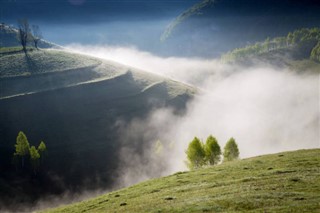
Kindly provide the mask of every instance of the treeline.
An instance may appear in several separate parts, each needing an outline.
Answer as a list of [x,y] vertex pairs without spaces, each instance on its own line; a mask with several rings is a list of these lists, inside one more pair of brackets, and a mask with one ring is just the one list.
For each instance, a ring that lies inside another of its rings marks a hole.
[[39,168],[41,163],[43,163],[43,160],[45,157],[47,150],[46,144],[42,140],[38,146],[38,147],[34,146],[30,146],[29,142],[25,134],[21,131],[18,134],[17,139],[16,137],[15,151],[13,154],[13,162],[18,170],[20,166],[23,170],[26,166],[26,159],[29,159],[29,162],[31,166],[31,168],[34,174],[36,174]]
[[222,153],[220,146],[216,138],[211,135],[207,138],[206,143],[201,142],[196,136],[190,143],[186,151],[187,159],[186,164],[189,169],[194,169],[199,168],[206,165],[214,165],[218,164],[221,160],[221,155],[223,155],[223,162],[230,161],[238,159],[240,154],[237,143],[234,138],[230,138],[226,144]]
[[315,61],[320,62],[320,42],[319,40],[316,46],[315,46],[311,52],[311,59]]
[[240,59],[247,58],[251,56],[257,55],[271,51],[294,46],[302,46],[308,43],[314,43],[315,45],[311,52],[310,59],[320,62],[320,28],[310,28],[312,29],[303,28],[293,32],[289,32],[287,36],[283,37],[277,37],[273,39],[268,38],[262,42],[258,42],[252,45],[249,45],[243,48],[237,48],[223,55],[220,59],[224,62],[231,62],[236,61]]

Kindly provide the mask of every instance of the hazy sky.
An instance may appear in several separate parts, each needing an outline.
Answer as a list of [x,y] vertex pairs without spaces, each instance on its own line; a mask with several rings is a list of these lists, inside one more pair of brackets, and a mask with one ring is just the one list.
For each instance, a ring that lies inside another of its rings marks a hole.
[[161,34],[172,20],[184,11],[200,1],[196,0],[1,0],[1,22],[15,25],[18,18],[28,18],[31,23],[40,25],[44,35],[47,40],[63,45],[72,43],[93,44],[102,44],[122,46],[134,46],[140,49],[161,55],[208,56],[216,56],[235,47],[243,46],[248,43],[274,36],[283,35],[295,28],[320,26],[320,0],[218,0],[214,4],[186,20],[176,28],[172,36],[165,44],[159,41]]

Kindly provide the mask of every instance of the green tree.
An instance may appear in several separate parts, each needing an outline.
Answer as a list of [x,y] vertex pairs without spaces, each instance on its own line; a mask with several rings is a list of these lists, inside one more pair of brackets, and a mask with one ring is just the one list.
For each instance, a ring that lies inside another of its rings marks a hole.
[[187,158],[187,162],[186,163],[189,169],[195,169],[200,167],[204,165],[205,163],[205,152],[203,146],[203,145],[197,137],[195,137],[189,144],[188,148],[186,151]]
[[226,144],[224,148],[224,154],[223,152],[224,160],[225,161],[230,161],[235,160],[239,158],[239,151],[237,143],[236,143],[234,138],[230,138],[228,142]]
[[38,151],[41,157],[41,160],[42,164],[45,157],[47,150],[46,143],[45,145],[44,141],[41,141],[38,147]]
[[38,147],[38,150],[40,154],[41,154],[47,150],[46,146],[44,142],[45,141],[41,141]]
[[210,165],[214,165],[218,163],[221,159],[221,149],[216,139],[216,138],[211,135],[207,138],[204,148],[206,156],[206,160]]
[[311,53],[310,58],[315,61],[320,62],[320,40],[317,45],[312,49]]
[[24,166],[24,158],[29,154],[29,150],[30,146],[27,138],[25,134],[21,131],[18,134],[16,141],[15,148],[14,158],[15,157],[19,157],[21,158],[21,162],[23,168]]
[[34,174],[35,172],[35,175],[38,168],[39,164],[40,155],[38,151],[35,146],[31,146],[30,151],[30,162],[32,166]]

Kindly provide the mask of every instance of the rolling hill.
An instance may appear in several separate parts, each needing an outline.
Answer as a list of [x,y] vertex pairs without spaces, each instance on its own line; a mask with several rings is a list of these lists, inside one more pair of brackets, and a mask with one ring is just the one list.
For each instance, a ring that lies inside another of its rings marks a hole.
[[[151,111],[163,107],[171,107],[176,114],[183,114],[188,103],[197,92],[195,88],[173,80],[115,62],[82,55],[62,49],[44,49],[36,50],[30,46],[26,56],[15,43],[10,43],[15,35],[13,31],[4,41],[9,43],[0,49],[0,139],[0,210],[24,211],[31,208],[42,198],[69,193],[79,193],[85,190],[102,190],[113,186],[119,176],[118,170],[121,166],[121,147],[133,148],[137,154],[142,154],[144,146],[158,139],[156,132],[148,132],[148,137],[141,135],[129,138],[123,136],[123,130],[131,121],[146,119]],[[314,182],[314,155],[319,154],[319,150],[284,153],[285,158],[279,158],[275,155],[262,157],[261,161],[254,158],[197,171],[180,173],[157,181],[166,189],[158,191],[157,187],[148,188],[145,183],[118,191],[131,193],[131,189],[138,190],[127,196],[134,200],[122,200],[109,205],[109,198],[100,200],[87,201],[64,209],[77,212],[81,210],[103,211],[111,208],[132,211],[169,211],[173,210],[178,211],[243,211],[267,208],[271,204],[285,208],[286,204],[300,202],[311,210],[318,206],[314,205],[313,189],[302,198],[299,193],[279,194],[278,187],[282,188],[287,185],[277,185],[279,181],[271,181],[260,189],[269,191],[268,185],[275,185],[275,197],[270,197],[270,204],[259,200],[269,198],[264,191],[257,190],[256,202],[250,202],[251,194],[246,194],[239,201],[240,209],[232,205],[231,201],[240,196],[239,188],[231,188],[236,186],[247,191],[248,184],[257,181],[267,181],[274,178],[297,176],[298,180],[292,182],[303,183],[309,178],[299,175],[310,170],[302,170],[311,166],[310,173]],[[236,63],[251,64],[258,60],[268,64],[274,64],[278,66],[286,66],[319,72],[320,66],[318,61],[310,58],[310,53],[319,45],[313,42],[301,45],[293,45],[283,48],[277,48],[261,52],[254,58],[246,52],[245,57],[237,58]],[[38,145],[41,140],[45,141],[48,151],[44,162],[36,175],[29,170],[31,166],[28,162],[25,169],[17,168],[11,163],[17,135],[20,130],[27,135],[30,145]],[[206,197],[206,193],[211,193],[210,189],[203,188],[204,193],[196,191],[203,185],[218,178],[223,178],[226,182],[220,187],[230,187],[225,189],[226,196]],[[280,172],[291,168],[294,157],[299,158],[305,168],[298,167],[292,172]],[[151,208],[140,203],[139,194],[150,196]],[[178,200],[181,191],[182,198],[190,195],[183,192],[191,192],[195,194],[187,204]],[[217,205],[211,206],[212,199],[221,199]],[[104,196],[124,197],[125,196],[112,193]],[[283,199],[283,203],[276,205],[276,199]],[[278,167],[272,166],[277,160],[281,162]],[[187,180],[178,180],[185,175]],[[143,190],[154,190],[155,194]],[[159,177],[160,172],[152,175]],[[171,186],[177,193],[170,191]],[[232,190],[239,190],[234,195]],[[131,201],[135,206],[131,209]],[[234,175],[228,176],[229,171]],[[161,196],[161,202],[157,200]],[[178,181],[169,182],[173,179]]]
[[313,149],[311,150],[302,150],[255,157],[221,164],[217,166],[210,167],[187,172],[179,172],[166,177],[151,180],[126,188],[99,196],[95,198],[78,203],[53,209],[49,209],[43,212],[160,212],[317,212],[320,207],[319,201],[320,185],[319,171],[320,163],[320,149]]
[[[150,142],[142,138],[138,138],[130,143],[124,141],[120,134],[121,128],[117,126],[117,122],[129,123],[132,119],[144,119],[153,109],[165,106],[170,106],[178,113],[183,113],[187,103],[193,96],[196,91],[193,87],[150,73],[110,61],[99,59],[61,50],[43,49],[30,51],[25,55],[21,52],[12,52],[0,56],[0,113],[1,117],[0,128],[0,206],[4,208],[20,210],[18,206],[28,204],[32,206],[38,199],[47,195],[60,194],[67,190],[71,192],[78,192],[84,189],[108,188],[117,177],[117,170],[119,166],[119,151],[123,144],[130,146],[140,145],[136,150],[141,150],[144,143]],[[30,144],[37,146],[41,140],[45,140],[48,150],[44,165],[36,176],[25,169],[16,169],[12,163],[12,158],[17,135],[19,131],[23,131],[27,136]]]

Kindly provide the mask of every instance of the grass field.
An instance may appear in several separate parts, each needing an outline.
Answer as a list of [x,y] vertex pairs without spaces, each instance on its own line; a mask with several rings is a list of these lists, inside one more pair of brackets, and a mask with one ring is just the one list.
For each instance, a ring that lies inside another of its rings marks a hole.
[[216,166],[188,172],[179,172],[170,176],[151,180],[120,190],[109,193],[95,198],[71,205],[45,211],[43,212],[164,212],[319,212],[320,206],[320,178],[319,174],[320,162],[320,149],[315,149],[311,150],[302,150],[255,157],[227,163]]
[[32,50],[34,51],[28,51],[27,57],[23,52],[19,52],[14,54],[10,54],[4,55],[0,57],[0,62],[1,66],[0,71],[0,77],[7,77],[26,76],[30,75],[61,71],[80,68],[97,65],[102,62],[94,58],[77,54],[72,54],[64,51],[58,50]]

